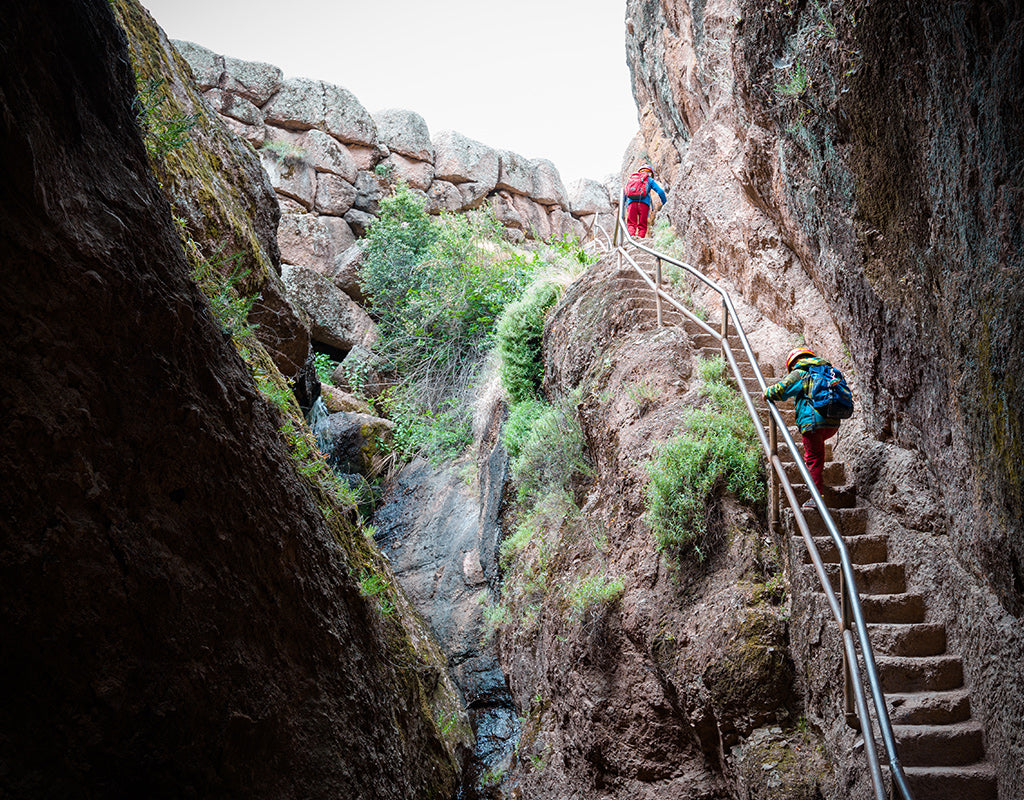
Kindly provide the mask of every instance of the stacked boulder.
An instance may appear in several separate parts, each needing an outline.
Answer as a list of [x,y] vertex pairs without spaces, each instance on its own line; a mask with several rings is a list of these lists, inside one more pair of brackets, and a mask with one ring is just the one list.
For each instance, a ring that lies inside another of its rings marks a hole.
[[283,261],[305,266],[331,277],[336,265],[377,211],[377,202],[399,180],[424,196],[431,213],[467,211],[489,203],[513,238],[547,240],[569,235],[585,239],[597,215],[611,212],[608,190],[598,181],[579,181],[568,192],[552,162],[544,159],[528,159],[513,152],[496,150],[452,130],[431,135],[424,119],[415,112],[390,108],[371,115],[348,90],[322,81],[284,77],[279,67],[218,55],[191,42],[175,41],[175,45],[193,68],[198,86],[229,127],[258,150],[282,205],[280,241]]

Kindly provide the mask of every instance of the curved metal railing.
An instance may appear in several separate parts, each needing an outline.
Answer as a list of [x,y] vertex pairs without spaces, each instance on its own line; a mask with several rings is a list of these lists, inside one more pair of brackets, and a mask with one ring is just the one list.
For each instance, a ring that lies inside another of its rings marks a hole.
[[[784,491],[810,555],[811,561],[840,630],[843,642],[845,712],[847,723],[861,731],[876,800],[886,800],[882,768],[874,743],[872,719],[864,691],[865,680],[870,690],[876,722],[887,757],[893,783],[903,800],[913,800],[896,748],[895,740],[857,589],[853,565],[843,539],[814,482],[778,409],[769,402],[769,430],[765,432],[729,342],[729,322],[731,318],[742,350],[747,355],[762,393],[767,386],[728,292],[695,268],[636,241],[629,234],[624,223],[621,193],[612,243],[618,256],[620,269],[624,260],[643,278],[654,292],[658,324],[663,325],[663,303],[669,304],[720,342],[762,446],[773,469],[771,500],[772,522],[779,521],[779,490]],[[813,498],[840,560],[840,590],[837,598],[806,520],[778,452],[778,438],[780,432]],[[667,262],[681,269],[717,293],[722,298],[722,316],[720,330],[716,331],[662,288],[662,262]],[[624,248],[624,242],[656,258],[655,276],[650,276]],[[864,666],[862,675],[855,645],[859,644]]]

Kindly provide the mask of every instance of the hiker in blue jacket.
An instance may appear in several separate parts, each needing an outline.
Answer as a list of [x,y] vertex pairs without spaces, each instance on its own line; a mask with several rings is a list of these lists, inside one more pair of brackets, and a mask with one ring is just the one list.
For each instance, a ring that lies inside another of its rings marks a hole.
[[[825,418],[812,405],[806,389],[808,374],[807,368],[816,365],[831,365],[828,361],[817,357],[808,348],[795,348],[786,359],[787,376],[765,390],[765,398],[771,402],[793,398],[796,405],[796,423],[802,435],[804,450],[804,460],[819,493],[824,494],[823,470],[825,461],[825,441],[835,435],[841,420]],[[812,497],[801,506],[806,509],[817,509]]]
[[663,204],[668,200],[665,192],[654,179],[653,170],[649,164],[644,164],[639,170],[631,175],[627,182],[623,198],[627,211],[626,219],[627,229],[630,235],[637,238],[645,238],[648,230],[648,220],[652,201],[650,194],[651,189],[657,192]]

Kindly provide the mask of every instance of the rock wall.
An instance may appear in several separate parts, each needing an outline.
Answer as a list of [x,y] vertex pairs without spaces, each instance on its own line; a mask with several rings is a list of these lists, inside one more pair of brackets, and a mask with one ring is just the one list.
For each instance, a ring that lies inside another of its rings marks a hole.
[[376,202],[399,179],[424,196],[431,213],[466,211],[490,203],[499,219],[515,236],[547,240],[568,235],[584,238],[597,213],[610,211],[608,190],[595,180],[579,180],[567,191],[554,164],[545,159],[528,159],[513,152],[497,150],[454,131],[430,133],[423,117],[412,111],[386,108],[371,115],[348,90],[322,81],[285,77],[278,67],[220,56],[194,43],[179,41],[175,44],[192,66],[198,86],[229,126],[258,149],[282,204],[281,247],[285,262],[313,268],[333,278],[335,261],[353,244],[377,209]]
[[[233,342],[226,338],[190,276],[168,203],[151,171],[134,116],[135,82],[126,37],[107,2],[34,0],[5,9],[0,34],[0,155],[5,180],[0,195],[0,242],[5,264],[0,304],[3,436],[0,447],[0,604],[3,608],[4,654],[0,664],[0,795],[13,798],[48,797],[451,797],[458,778],[458,748],[469,740],[443,657],[410,608],[386,618],[358,591],[358,570],[375,556],[345,511],[299,476],[279,432],[280,416],[258,391]],[[120,2],[118,12],[142,13]]]
[[1019,621],[1024,608],[1024,450],[1022,370],[1024,331],[1018,311],[1024,294],[1022,203],[1022,13],[1019,5],[996,2],[919,4],[850,1],[799,4],[753,0],[628,0],[627,50],[647,153],[661,171],[673,175],[669,212],[692,260],[733,284],[768,318],[850,369],[864,415],[854,466],[860,494],[892,517],[913,583],[937,600],[953,646],[964,654],[968,682],[998,767],[1002,798],[1022,794],[1024,683],[1014,665],[1024,657]]

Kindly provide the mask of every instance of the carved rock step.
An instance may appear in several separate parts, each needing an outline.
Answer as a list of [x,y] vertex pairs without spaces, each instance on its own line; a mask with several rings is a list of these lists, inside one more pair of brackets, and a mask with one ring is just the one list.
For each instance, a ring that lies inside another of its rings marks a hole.
[[951,767],[905,767],[904,772],[911,790],[916,800],[997,800],[997,786],[994,768],[986,762],[967,766]]
[[895,656],[922,657],[946,654],[947,643],[945,626],[941,624],[922,624],[869,624],[869,635],[874,651],[879,654]]
[[[858,591],[861,595],[890,594],[897,594],[905,592],[906,585],[904,568],[903,564],[886,563],[880,564],[853,565],[854,576]],[[840,587],[840,566],[836,564],[824,564],[825,570],[834,591],[838,592]]]
[[[849,537],[842,537],[851,561],[855,564],[872,564],[883,563],[887,561],[887,552],[888,536],[875,534]],[[814,542],[823,562],[828,563],[839,563],[838,550],[831,537],[814,537]],[[802,537],[796,536],[794,545],[800,549],[804,564],[811,563],[810,555]]]
[[[855,506],[857,501],[856,488],[853,484],[838,486],[826,486],[822,495],[830,511],[840,508],[851,508]],[[804,483],[790,483],[798,500],[801,504],[810,498],[810,491]],[[812,511],[810,514],[816,513]]]
[[[823,480],[827,486],[838,486],[846,483],[845,463],[841,462],[830,462],[824,465],[823,474]],[[800,473],[798,466],[796,462],[788,461],[783,464],[787,477],[791,483],[803,483],[803,477]]]
[[962,766],[976,763],[984,759],[983,729],[976,723],[965,722],[949,725],[894,725],[893,730],[897,743],[897,750],[901,763],[906,766]]
[[886,701],[891,721],[895,725],[945,725],[967,721],[970,717],[970,705],[969,694],[966,690],[961,689],[943,692],[899,693],[886,694]]
[[911,594],[901,592],[893,594],[864,595],[860,597],[862,610],[867,623],[905,624],[924,622],[926,609],[925,599],[920,595]]
[[[868,512],[866,507],[828,509],[842,536],[859,536],[866,532],[868,517]],[[820,515],[812,512],[804,515],[812,536],[827,536],[828,532]],[[798,531],[792,516],[793,512],[786,507],[782,513],[786,522],[791,531]],[[782,502],[785,506],[785,498]]]
[[961,688],[963,684],[962,660],[957,656],[945,655],[919,658],[877,655],[876,660],[883,691],[900,693],[948,691]]

